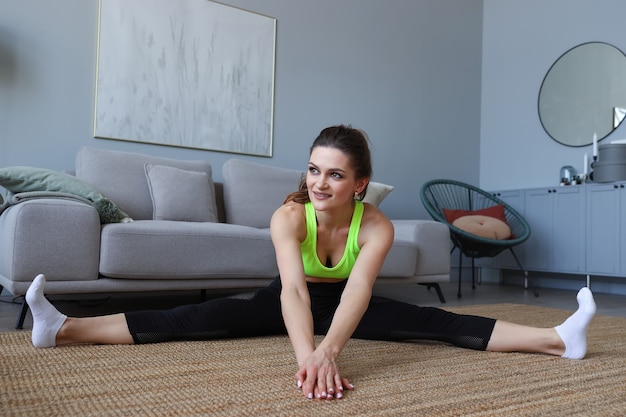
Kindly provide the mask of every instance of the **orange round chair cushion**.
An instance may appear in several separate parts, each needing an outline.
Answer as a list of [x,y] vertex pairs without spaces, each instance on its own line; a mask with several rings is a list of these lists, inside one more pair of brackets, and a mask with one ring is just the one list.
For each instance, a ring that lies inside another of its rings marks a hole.
[[510,227],[506,222],[489,216],[481,215],[468,215],[457,218],[452,224],[452,225],[468,233],[486,238],[502,240],[509,239],[512,234]]

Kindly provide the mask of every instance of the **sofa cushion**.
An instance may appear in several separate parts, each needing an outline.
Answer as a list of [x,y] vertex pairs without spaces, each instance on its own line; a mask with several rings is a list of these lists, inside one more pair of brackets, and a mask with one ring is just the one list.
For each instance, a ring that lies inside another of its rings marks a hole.
[[243,226],[220,223],[196,223],[169,221],[149,220],[105,225],[102,229],[100,260],[100,273],[105,277],[135,279],[164,279],[162,280],[243,277],[254,278],[275,277],[278,273],[274,249],[268,229],[259,229]]
[[[43,168],[24,166],[15,166],[0,169],[0,183],[4,188],[13,193],[37,192],[64,193],[74,195],[90,202],[98,212],[101,223],[109,223],[123,221],[129,221],[128,215],[121,210],[114,202],[107,198],[94,186],[71,175],[65,173]],[[54,198],[53,193],[49,197]]]
[[226,214],[226,219],[228,223],[260,228],[269,228],[271,217],[276,209],[280,207],[289,193],[297,191],[303,174],[301,171],[272,167],[237,159],[230,159],[223,164],[222,171],[224,182],[224,202]]
[[395,237],[392,247],[386,257],[383,265],[379,274],[380,277],[412,277],[415,273],[416,265],[418,257],[418,249],[416,243],[410,239],[406,239],[399,237]]
[[[253,227],[265,228],[269,227],[271,217],[276,209],[284,202],[286,196],[290,193],[298,190],[302,178],[305,172],[296,170],[272,167],[239,159],[230,159],[224,163],[222,170],[224,181],[224,200],[226,215],[226,219],[228,223],[245,225]],[[378,206],[395,187],[389,185],[370,181],[366,195],[363,201]]]
[[153,220],[165,220],[199,222],[217,222],[216,204],[214,193],[215,189],[211,187],[208,175],[204,172],[190,171],[177,168],[146,163],[145,169],[153,204]]
[[0,217],[0,275],[8,277],[13,281],[30,282],[38,273],[45,273],[48,281],[83,281],[98,280],[99,251],[101,224],[96,210],[88,204],[70,200],[50,198],[51,199],[34,199],[9,207]]
[[[205,161],[194,161],[165,158],[136,153],[106,150],[88,147],[83,147],[77,152],[76,161],[76,176],[96,187],[111,200],[116,202],[122,210],[135,220],[147,220],[153,218],[153,205],[145,172],[145,163],[157,165],[174,167],[182,169],[207,173],[209,179],[209,186],[213,189],[212,169],[210,164]],[[217,212],[216,208],[213,212]]]

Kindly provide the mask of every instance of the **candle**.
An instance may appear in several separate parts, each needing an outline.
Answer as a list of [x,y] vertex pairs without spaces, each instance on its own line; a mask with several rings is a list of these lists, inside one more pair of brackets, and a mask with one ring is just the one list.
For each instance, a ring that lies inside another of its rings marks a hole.
[[585,176],[588,174],[588,166],[589,164],[588,159],[588,155],[586,152],[584,155],[584,163],[583,172]]
[[593,140],[593,159],[596,160],[598,156],[598,146],[597,139],[597,135],[594,131]]

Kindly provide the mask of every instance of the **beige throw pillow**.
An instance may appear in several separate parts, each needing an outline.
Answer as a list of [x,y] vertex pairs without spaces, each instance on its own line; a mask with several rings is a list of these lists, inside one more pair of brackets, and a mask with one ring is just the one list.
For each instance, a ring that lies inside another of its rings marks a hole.
[[366,195],[363,201],[371,204],[377,207],[384,199],[394,188],[393,186],[385,184],[374,182],[370,182],[368,185]]

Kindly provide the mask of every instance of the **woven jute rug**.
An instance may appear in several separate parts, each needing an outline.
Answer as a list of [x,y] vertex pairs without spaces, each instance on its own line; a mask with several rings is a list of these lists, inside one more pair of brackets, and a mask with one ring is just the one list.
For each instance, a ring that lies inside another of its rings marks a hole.
[[[31,347],[29,330],[0,333],[0,416],[338,416],[621,416],[626,415],[626,319],[596,316],[590,325],[588,357],[580,362],[537,354],[476,352],[442,344],[421,342],[403,343],[350,340],[340,359],[340,369],[356,387],[341,400],[323,401],[304,399],[296,388],[293,376],[296,370],[292,349],[287,336],[200,342],[177,342],[137,346],[76,346],[38,350]],[[552,326],[559,323],[571,313],[564,310],[509,304],[448,308],[461,313],[484,315],[525,324]]]

